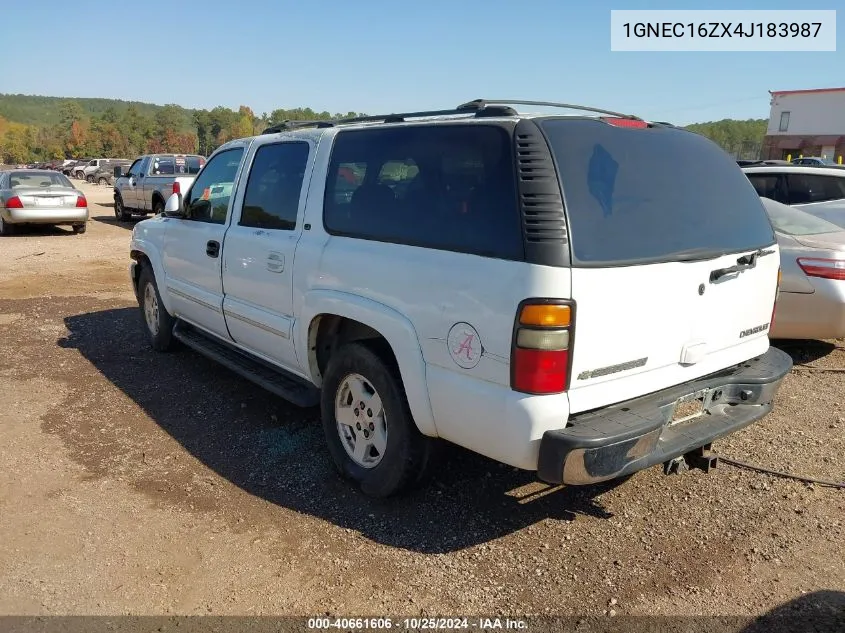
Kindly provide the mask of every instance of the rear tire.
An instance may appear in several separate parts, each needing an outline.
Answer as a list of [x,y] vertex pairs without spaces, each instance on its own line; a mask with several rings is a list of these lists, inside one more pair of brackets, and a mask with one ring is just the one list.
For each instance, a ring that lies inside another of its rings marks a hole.
[[8,236],[13,235],[16,231],[16,227],[13,225],[4,221],[1,215],[0,218],[0,236]]
[[147,333],[152,348],[157,351],[164,352],[170,350],[173,346],[172,332],[175,320],[166,310],[160,296],[153,271],[146,264],[140,272],[138,284],[138,297],[142,323]]
[[372,497],[383,498],[396,494],[421,481],[428,465],[433,441],[419,431],[412,417],[397,368],[387,363],[371,349],[359,343],[351,343],[342,347],[330,357],[324,378],[321,397],[321,416],[329,451],[337,469],[342,476],[357,483],[364,494]]
[[100,177],[98,180],[98,184],[102,186],[104,186],[108,183],[107,182],[106,178]]
[[85,177],[86,182],[93,184],[94,180],[94,179],[93,175],[89,175]]
[[87,228],[87,224],[82,224],[80,225],[73,225],[72,227],[74,235],[75,234],[82,234],[86,232]]
[[163,214],[165,205],[163,201],[158,199],[154,202],[153,209],[153,215],[159,215]]

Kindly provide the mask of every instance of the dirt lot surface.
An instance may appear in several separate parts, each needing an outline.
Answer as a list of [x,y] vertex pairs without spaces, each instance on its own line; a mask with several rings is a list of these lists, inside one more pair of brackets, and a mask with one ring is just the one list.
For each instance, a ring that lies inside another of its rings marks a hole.
[[[128,280],[127,255],[131,225],[114,222],[108,189],[80,184],[93,204],[88,233],[74,237],[68,229],[41,230],[0,240],[0,614],[295,614],[299,615],[528,614],[622,615],[627,614],[762,614],[813,591],[845,591],[845,492],[721,465],[708,475],[698,470],[668,478],[656,467],[624,481],[600,487],[549,489],[527,474],[454,448],[444,449],[434,482],[406,498],[383,503],[367,500],[335,476],[324,448],[316,410],[298,410],[188,350],[156,355],[147,345]],[[725,456],[822,478],[845,480],[845,373],[815,373],[804,369],[787,376],[773,415],[713,447]],[[845,350],[837,341],[786,345],[798,364],[845,368]]]

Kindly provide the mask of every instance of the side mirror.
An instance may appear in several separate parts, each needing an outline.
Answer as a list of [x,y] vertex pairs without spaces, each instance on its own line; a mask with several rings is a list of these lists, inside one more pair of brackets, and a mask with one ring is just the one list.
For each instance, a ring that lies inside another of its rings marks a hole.
[[167,217],[184,218],[186,214],[183,206],[182,195],[179,193],[173,193],[168,199],[165,205],[164,214]]

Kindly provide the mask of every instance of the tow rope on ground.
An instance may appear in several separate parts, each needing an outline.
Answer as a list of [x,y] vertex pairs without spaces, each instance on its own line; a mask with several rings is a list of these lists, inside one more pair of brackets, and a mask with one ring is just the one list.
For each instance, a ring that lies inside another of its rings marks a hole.
[[845,489],[845,482],[839,482],[828,480],[820,479],[772,469],[765,467],[740,461],[714,453],[713,456],[718,458],[719,462],[721,462],[741,468],[769,474],[784,478],[796,480],[828,487],[832,487],[841,489]]

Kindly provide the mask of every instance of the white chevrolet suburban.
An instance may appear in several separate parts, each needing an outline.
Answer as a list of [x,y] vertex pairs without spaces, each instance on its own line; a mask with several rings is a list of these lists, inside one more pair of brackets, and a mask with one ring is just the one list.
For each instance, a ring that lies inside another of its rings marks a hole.
[[[135,225],[131,243],[131,278],[152,347],[164,352],[177,340],[300,406],[320,405],[327,446],[338,470],[372,496],[387,496],[417,481],[425,470],[433,438],[441,438],[513,466],[534,471],[548,483],[587,484],[623,476],[654,465],[707,455],[710,443],[767,415],[792,359],[768,343],[779,279],[779,253],[773,230],[754,188],[729,156],[703,136],[627,115],[562,104],[476,100],[454,109],[276,126],[255,137],[231,141],[214,152],[188,191],[169,197],[164,214]],[[526,114],[513,106],[556,105],[590,115]]]

